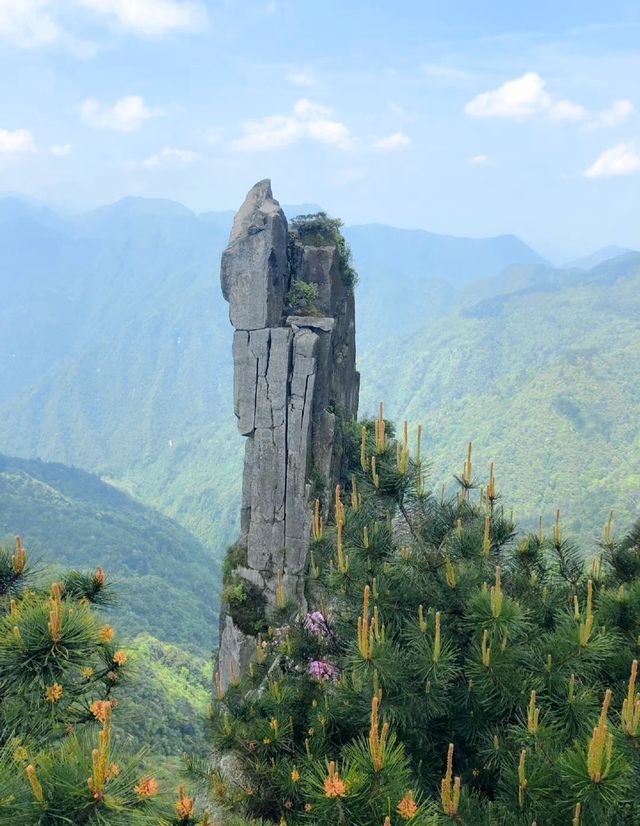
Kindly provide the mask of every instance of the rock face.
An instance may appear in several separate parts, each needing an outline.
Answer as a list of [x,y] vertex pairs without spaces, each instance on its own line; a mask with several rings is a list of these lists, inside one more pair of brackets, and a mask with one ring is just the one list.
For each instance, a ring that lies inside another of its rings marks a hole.
[[[329,491],[340,480],[344,465],[340,424],[357,416],[359,376],[355,369],[355,328],[353,288],[345,281],[340,249],[332,236],[310,239],[289,228],[284,213],[272,195],[270,181],[264,179],[250,190],[234,221],[229,244],[222,256],[221,279],[223,294],[230,306],[230,320],[235,329],[233,345],[234,379],[234,408],[239,430],[246,438],[240,536],[237,549],[242,560],[232,572],[232,582],[263,598],[266,617],[275,608],[278,583],[282,584],[290,613],[306,608],[304,577],[307,568],[312,509],[311,478]],[[231,604],[222,602],[218,667],[222,689],[246,668],[255,650],[255,640],[245,622],[244,631],[238,626]],[[313,285],[314,299],[313,315],[298,315],[286,300],[293,281]]]

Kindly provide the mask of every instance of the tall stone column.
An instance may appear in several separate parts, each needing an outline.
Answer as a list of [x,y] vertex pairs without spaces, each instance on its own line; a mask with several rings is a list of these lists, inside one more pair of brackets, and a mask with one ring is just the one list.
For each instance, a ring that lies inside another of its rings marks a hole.
[[[262,180],[251,189],[235,218],[229,244],[222,255],[221,282],[233,326],[234,408],[240,433],[246,437],[240,535],[237,548],[241,559],[232,573],[233,580],[259,590],[266,615],[275,608],[277,585],[281,582],[292,613],[307,607],[303,580],[307,569],[312,510],[310,478],[321,479],[329,492],[340,479],[343,461],[339,432],[339,419],[349,421],[357,416],[359,376],[355,368],[355,316],[353,288],[346,282],[339,247],[333,240],[312,239],[313,244],[289,229],[285,215],[272,194],[270,180]],[[222,602],[218,667],[222,689],[246,668],[255,651],[255,636],[238,627],[228,603]],[[313,315],[288,315],[287,296],[294,280],[315,285],[318,295]]]

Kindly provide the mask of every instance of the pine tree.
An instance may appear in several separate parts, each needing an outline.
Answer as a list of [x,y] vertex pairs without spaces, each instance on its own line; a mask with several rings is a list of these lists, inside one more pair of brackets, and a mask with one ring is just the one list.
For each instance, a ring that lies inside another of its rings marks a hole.
[[37,586],[23,542],[17,538],[15,552],[0,548],[0,824],[15,826],[56,826],[64,824],[91,824],[109,826],[210,823],[207,816],[198,821],[193,801],[181,786],[175,803],[162,794],[155,779],[144,773],[140,755],[123,756],[113,736],[112,717],[118,705],[117,689],[126,680],[128,653],[118,645],[116,630],[101,618],[97,610],[112,603],[113,593],[102,568],[89,575],[74,571],[45,589]]
[[304,615],[282,602],[274,612],[268,632],[259,638],[250,671],[217,696],[210,710],[213,745],[228,756],[220,767],[193,767],[209,780],[217,802],[235,815],[263,819],[265,823],[365,826],[452,824],[520,826],[619,826],[640,823],[640,695],[636,684],[640,628],[640,525],[621,541],[614,538],[610,519],[592,562],[563,532],[559,512],[550,532],[518,533],[499,496],[493,465],[481,486],[475,472],[471,444],[456,484],[433,495],[427,488],[421,429],[412,452],[407,424],[397,439],[381,408],[379,419],[363,423],[353,435],[354,468],[350,482],[335,491],[330,525],[323,524],[320,502],[314,513],[307,596],[314,610]]

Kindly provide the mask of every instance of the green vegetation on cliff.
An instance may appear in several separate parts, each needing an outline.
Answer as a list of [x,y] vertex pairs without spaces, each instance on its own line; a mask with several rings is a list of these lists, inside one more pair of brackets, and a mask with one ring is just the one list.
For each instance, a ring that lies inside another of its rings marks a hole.
[[281,600],[267,618],[271,628],[258,638],[251,670],[218,695],[210,713],[215,747],[234,756],[212,769],[195,764],[210,793],[233,814],[277,824],[320,826],[513,826],[630,826],[640,820],[640,803],[636,791],[640,776],[640,695],[636,678],[640,647],[640,523],[626,536],[616,537],[610,520],[598,545],[580,548],[568,535],[560,517],[548,531],[518,532],[509,514],[509,500],[490,468],[479,467],[470,448],[455,483],[434,497],[427,488],[420,433],[407,431],[396,440],[382,416],[354,433],[356,461],[349,490],[336,489],[332,523],[325,525],[316,511],[307,592],[315,610],[305,615]]

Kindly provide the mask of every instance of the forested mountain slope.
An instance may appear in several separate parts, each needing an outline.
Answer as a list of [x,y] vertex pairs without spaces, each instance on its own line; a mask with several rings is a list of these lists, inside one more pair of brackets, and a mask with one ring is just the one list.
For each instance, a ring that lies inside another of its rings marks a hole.
[[99,565],[103,566],[121,598],[113,609],[114,620],[130,637],[144,631],[167,641],[195,645],[204,652],[213,649],[219,596],[219,572],[208,551],[180,525],[86,472],[54,463],[10,458],[0,454],[0,538],[7,545],[16,534],[21,535],[33,560],[38,560],[41,566],[93,570]]
[[627,253],[587,271],[559,271],[546,268],[522,268],[506,276],[503,283],[512,290],[499,295],[497,284],[478,284],[469,289],[467,300],[486,295],[473,303],[462,303],[449,315],[429,322],[412,335],[389,337],[362,357],[363,387],[362,410],[371,412],[379,397],[385,398],[391,416],[426,424],[427,450],[436,482],[451,479],[451,455],[461,454],[468,439],[475,443],[477,475],[485,475],[489,460],[496,460],[498,480],[508,489],[519,519],[531,519],[543,513],[550,522],[556,507],[561,507],[568,526],[586,537],[592,537],[604,523],[611,507],[621,527],[637,517],[640,485],[640,253]]
[[[218,282],[219,259],[228,237],[232,213],[209,213],[199,216],[171,201],[129,198],[72,219],[63,219],[44,208],[11,198],[0,201],[0,244],[4,260],[0,272],[0,322],[11,333],[0,341],[0,449],[8,454],[54,460],[96,472],[181,522],[220,554],[233,535],[241,477],[239,444],[231,411],[231,330]],[[358,297],[358,346],[364,354],[386,335],[415,327],[450,310],[465,283],[479,277],[492,277],[509,265],[541,262],[539,256],[515,238],[460,239],[375,225],[347,229],[361,275]],[[313,211],[313,204],[290,208],[288,214]]]
[[[211,466],[225,467],[208,443],[225,427],[230,436],[235,435],[228,404],[219,403],[231,382],[227,315],[216,280],[219,257],[228,236],[228,215],[219,227],[199,218],[181,205],[163,201],[126,199],[63,224],[68,253],[51,273],[44,251],[32,267],[15,249],[8,268],[0,267],[0,289],[7,297],[0,310],[4,328],[14,332],[0,343],[0,399],[4,396],[0,442],[6,453],[58,461],[90,470],[114,479],[139,498],[164,509],[198,531],[200,515],[206,523],[199,535],[207,537],[225,519],[224,504],[217,495],[222,479],[212,480]],[[51,217],[43,221],[41,210],[22,205],[18,215],[0,224],[0,240],[23,237],[25,248],[48,249]],[[29,316],[27,310],[41,301],[47,324]],[[16,297],[10,288],[16,281],[22,285]]]
[[[234,534],[241,477],[240,452],[231,403],[231,331],[218,283],[219,256],[228,238],[231,213],[195,214],[175,202],[130,198],[69,220],[17,199],[0,199],[0,237],[4,265],[0,269],[0,322],[11,333],[0,341],[0,449],[8,454],[54,460],[93,471],[178,520],[220,556]],[[448,478],[455,469],[445,464],[473,438],[481,460],[495,458],[508,479],[521,519],[561,506],[578,531],[593,532],[609,505],[629,516],[635,507],[637,472],[634,461],[638,343],[638,254],[629,253],[606,260],[590,271],[579,268],[553,269],[517,238],[464,239],[369,224],[346,229],[361,277],[357,293],[358,347],[365,412],[382,396],[392,417],[423,421],[430,435],[435,477]],[[288,214],[315,208],[304,204]]]

